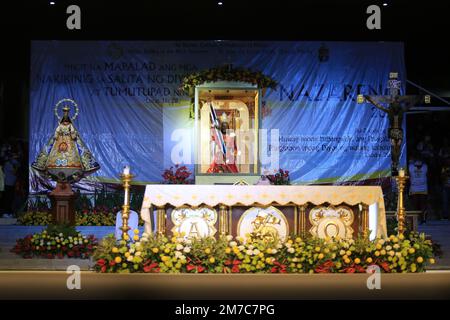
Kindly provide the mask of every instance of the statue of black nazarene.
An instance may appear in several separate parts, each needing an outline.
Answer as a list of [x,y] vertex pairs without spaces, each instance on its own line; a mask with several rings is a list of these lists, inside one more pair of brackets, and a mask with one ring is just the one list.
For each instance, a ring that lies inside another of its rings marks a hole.
[[[74,224],[74,215],[73,204],[74,194],[71,188],[70,184],[76,182],[99,169],[100,167],[83,141],[73,123],[78,115],[78,107],[74,100],[68,99],[62,99],[55,105],[55,114],[59,122],[54,134],[40,152],[36,160],[32,163],[32,167],[57,182],[57,186],[49,195],[52,201],[52,207],[53,217],[55,221],[60,223],[64,222]],[[72,105],[76,110],[74,116],[70,117],[70,113],[71,109],[69,105]],[[58,110],[59,105],[64,105],[62,109],[63,115],[59,117]],[[65,203],[69,205],[62,205]]]

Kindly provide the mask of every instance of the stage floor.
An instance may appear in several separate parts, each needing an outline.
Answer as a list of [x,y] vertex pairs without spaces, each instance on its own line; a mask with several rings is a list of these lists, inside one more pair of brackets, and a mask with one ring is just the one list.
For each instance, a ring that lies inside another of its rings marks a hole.
[[366,285],[369,274],[303,274],[277,275],[257,274],[252,275],[240,274],[236,275],[158,274],[99,274],[92,272],[81,272],[81,290],[67,290],[66,283],[69,276],[66,272],[56,271],[52,272],[22,271],[2,271],[0,275],[0,299],[150,299],[154,300],[203,299],[209,300],[220,299],[231,299],[235,300],[248,299],[274,300],[279,299],[401,299],[448,299],[450,295],[450,271],[436,271],[419,274],[381,274],[381,290],[369,290]]

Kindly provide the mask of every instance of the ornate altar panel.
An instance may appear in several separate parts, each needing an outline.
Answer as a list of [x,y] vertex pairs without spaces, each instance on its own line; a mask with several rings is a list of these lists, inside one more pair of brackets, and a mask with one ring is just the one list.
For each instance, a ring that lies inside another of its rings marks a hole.
[[218,217],[216,210],[212,208],[203,206],[196,208],[192,208],[185,206],[184,207],[174,208],[171,212],[171,221],[173,225],[171,229],[172,232],[183,233],[186,238],[195,237],[215,236],[217,230],[215,227]]
[[[373,238],[386,236],[386,223],[383,194],[381,188],[377,186],[292,186],[252,185],[147,185],[141,212],[141,216],[145,223],[145,232],[151,232],[153,223],[157,232],[161,234],[173,229],[175,225],[170,213],[173,208],[185,207],[196,208],[207,206],[217,213],[217,221],[214,226],[210,225],[212,230],[217,229],[216,236],[222,234],[231,234],[235,236],[246,232],[252,228],[260,228],[258,221],[252,224],[261,208],[271,208],[264,213],[271,213],[278,219],[269,220],[268,226],[275,228],[281,234],[295,233],[304,236],[311,235],[321,237],[336,235],[343,237],[355,237],[359,234],[366,234]],[[186,223],[182,228],[187,228],[192,224]],[[193,218],[196,214],[187,211]],[[285,229],[281,226],[284,219],[285,223]],[[156,216],[150,212],[156,209]],[[280,225],[276,223],[281,216]],[[179,228],[181,224],[177,222]]]
[[310,210],[309,215],[309,220],[311,224],[309,231],[311,235],[321,238],[329,238],[333,237],[348,238],[352,238],[354,231],[352,225],[355,220],[355,216],[352,209],[346,206],[317,206]]
[[246,210],[240,217],[237,226],[236,236],[246,237],[253,234],[271,241],[279,239],[285,239],[289,234],[289,224],[283,212],[279,209],[272,206],[267,207],[252,207]]

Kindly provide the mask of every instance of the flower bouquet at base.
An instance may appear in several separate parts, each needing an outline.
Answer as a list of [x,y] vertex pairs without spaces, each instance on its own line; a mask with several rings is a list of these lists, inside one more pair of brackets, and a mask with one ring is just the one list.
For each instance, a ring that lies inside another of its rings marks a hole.
[[371,240],[367,238],[345,239],[334,238],[322,239],[310,237],[304,238],[292,235],[284,239],[265,239],[254,234],[246,237],[221,236],[217,239],[212,237],[198,238],[188,238],[181,234],[175,233],[169,238],[144,233],[139,238],[139,230],[135,230],[134,241],[116,240],[113,235],[104,238],[99,245],[93,257],[96,262],[95,270],[102,272],[132,273],[136,272],[149,273],[341,273],[365,273],[369,267],[376,266],[382,272],[389,273],[424,272],[427,266],[435,262],[432,242],[423,234],[411,233],[408,237],[393,235],[387,238]]
[[11,251],[25,258],[30,258],[37,257],[51,259],[57,258],[61,259],[65,257],[87,259],[92,256],[98,244],[96,239],[93,235],[85,236],[76,230],[75,227],[62,225],[50,225],[47,229],[39,233],[32,235],[28,235],[22,239],[18,239],[15,246]]

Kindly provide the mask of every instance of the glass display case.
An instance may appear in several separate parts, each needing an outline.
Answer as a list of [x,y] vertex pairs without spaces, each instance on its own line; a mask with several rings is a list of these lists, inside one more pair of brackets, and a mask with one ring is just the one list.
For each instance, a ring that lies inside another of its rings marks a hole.
[[261,90],[249,83],[235,82],[214,82],[197,86],[195,92],[195,149],[196,161],[195,172],[197,184],[227,184],[244,181],[250,184],[259,179],[260,173],[258,146],[258,136],[260,121],[260,102]]

